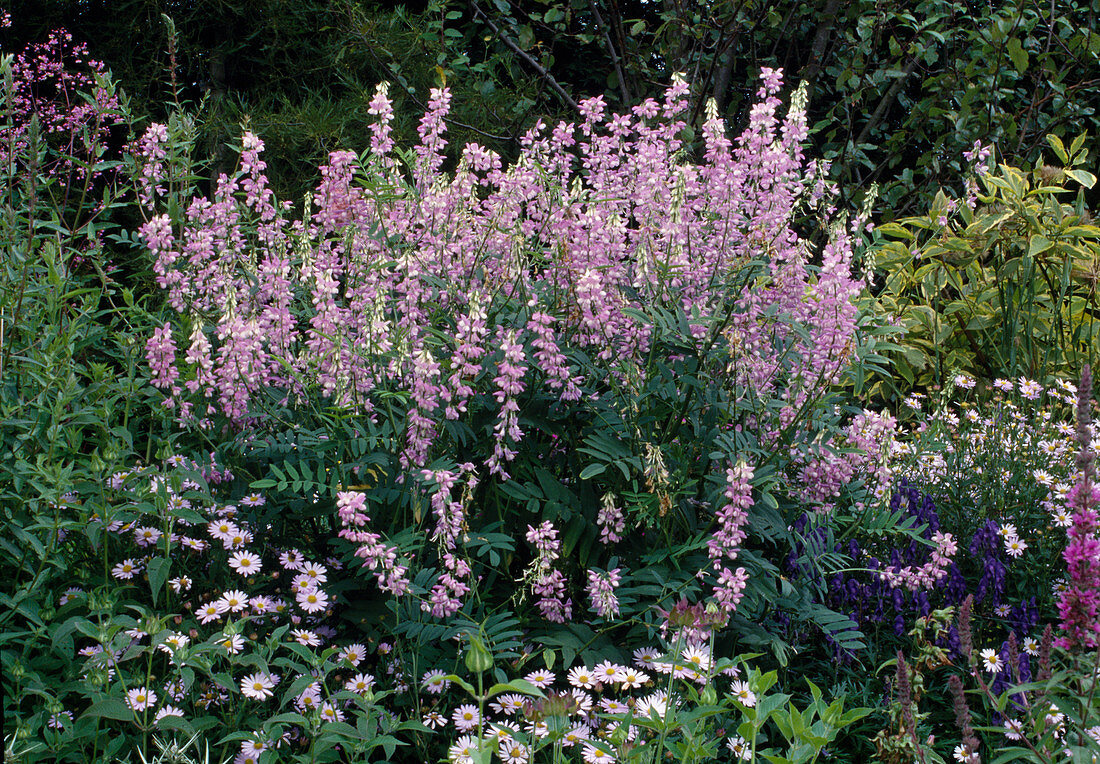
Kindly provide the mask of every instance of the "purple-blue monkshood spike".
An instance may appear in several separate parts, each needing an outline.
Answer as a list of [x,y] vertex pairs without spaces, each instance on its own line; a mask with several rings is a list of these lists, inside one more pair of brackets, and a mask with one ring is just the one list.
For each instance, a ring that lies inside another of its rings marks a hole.
[[945,603],[952,605],[960,605],[968,594],[966,580],[959,569],[957,564],[953,561],[949,566],[944,586]]
[[941,638],[941,642],[940,646],[946,650],[950,659],[954,662],[958,663],[962,657],[960,636],[956,627],[953,624],[948,630],[946,636]]
[[931,611],[931,607],[927,592],[922,590],[915,593],[914,598],[918,617],[925,617],[929,615]]
[[904,593],[899,589],[894,589],[892,593],[892,599],[896,614],[894,620],[894,631],[897,636],[902,636],[905,632],[905,600]]
[[849,557],[853,560],[858,560],[861,555],[862,551],[858,543],[853,539],[848,541],[848,548],[847,552]]
[[1008,628],[1018,634],[1029,634],[1037,627],[1039,620],[1039,614],[1036,602],[1036,598],[1034,596],[1022,601],[1012,608],[1008,621]]
[[1001,547],[1000,527],[995,521],[989,520],[974,533],[970,545],[970,552],[975,558],[984,554],[997,554]]

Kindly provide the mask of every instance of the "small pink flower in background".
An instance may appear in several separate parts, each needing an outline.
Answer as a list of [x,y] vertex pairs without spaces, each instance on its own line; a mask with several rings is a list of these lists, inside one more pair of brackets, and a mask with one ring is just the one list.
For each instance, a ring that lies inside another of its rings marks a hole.
[[132,689],[127,693],[127,703],[132,710],[136,712],[144,711],[156,704],[157,698],[157,693],[143,686]]
[[184,717],[184,712],[180,709],[172,705],[168,704],[158,711],[153,721],[158,722],[164,718],[169,716],[180,717]]
[[66,710],[51,715],[47,722],[47,728],[58,730],[62,729],[68,724],[73,722],[73,712]]
[[445,678],[445,673],[441,671],[428,671],[423,677],[421,681],[422,686],[429,692],[433,694],[440,694],[450,686],[451,682]]

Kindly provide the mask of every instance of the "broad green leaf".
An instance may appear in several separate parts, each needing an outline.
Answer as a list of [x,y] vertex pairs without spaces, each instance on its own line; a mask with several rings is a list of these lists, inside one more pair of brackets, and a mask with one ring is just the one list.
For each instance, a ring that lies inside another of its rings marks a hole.
[[100,717],[121,720],[131,720],[135,718],[135,713],[121,698],[108,698],[92,704],[83,715],[87,717]]
[[163,557],[158,557],[151,560],[148,565],[148,579],[151,587],[153,604],[157,604],[158,596],[170,574],[171,560]]
[[1066,174],[1073,178],[1079,183],[1087,188],[1091,189],[1095,184],[1098,178],[1093,174],[1083,170],[1073,169],[1065,170]]
[[[1007,44],[1007,51],[1012,62],[1018,73],[1023,74],[1026,70],[1028,66],[1029,57],[1018,38],[1011,38]],[[1066,163],[1066,157],[1061,160]]]

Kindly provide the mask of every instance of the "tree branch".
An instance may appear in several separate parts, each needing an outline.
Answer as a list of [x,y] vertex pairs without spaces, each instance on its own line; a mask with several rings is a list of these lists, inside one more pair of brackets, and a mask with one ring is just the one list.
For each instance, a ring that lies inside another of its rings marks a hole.
[[817,28],[811,50],[810,61],[803,73],[802,78],[810,83],[811,88],[824,63],[824,55],[833,29],[835,25],[841,3],[840,0],[828,0],[821,15],[821,20]]
[[608,30],[599,11],[595,0],[588,0],[588,4],[597,24],[603,35],[620,87],[624,106],[629,106],[632,100],[628,86],[614,45]]
[[897,77],[877,105],[875,110],[864,126],[854,143],[855,148],[863,143],[873,129],[884,115],[886,111],[895,99],[906,81],[919,64],[919,56],[915,51],[901,75]]
[[480,16],[499,39],[539,74],[558,95],[564,101],[574,110],[579,112],[580,108],[576,101],[569,95],[549,72],[514,42],[506,36],[502,30],[497,26],[481,8],[475,0],[470,0],[470,5],[476,16]]

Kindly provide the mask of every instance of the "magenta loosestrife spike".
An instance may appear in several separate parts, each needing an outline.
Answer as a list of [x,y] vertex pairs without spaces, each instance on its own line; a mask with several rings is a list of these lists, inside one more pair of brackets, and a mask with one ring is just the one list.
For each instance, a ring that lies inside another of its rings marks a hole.
[[1086,364],[1082,371],[1077,400],[1078,482],[1070,491],[1066,501],[1068,507],[1074,510],[1072,523],[1067,532],[1068,540],[1063,555],[1069,576],[1068,586],[1059,596],[1058,608],[1061,621],[1060,627],[1064,634],[1055,643],[1068,650],[1089,650],[1097,647],[1100,634],[1100,522],[1096,507],[1100,499],[1094,479],[1094,456],[1091,449],[1091,368]]

